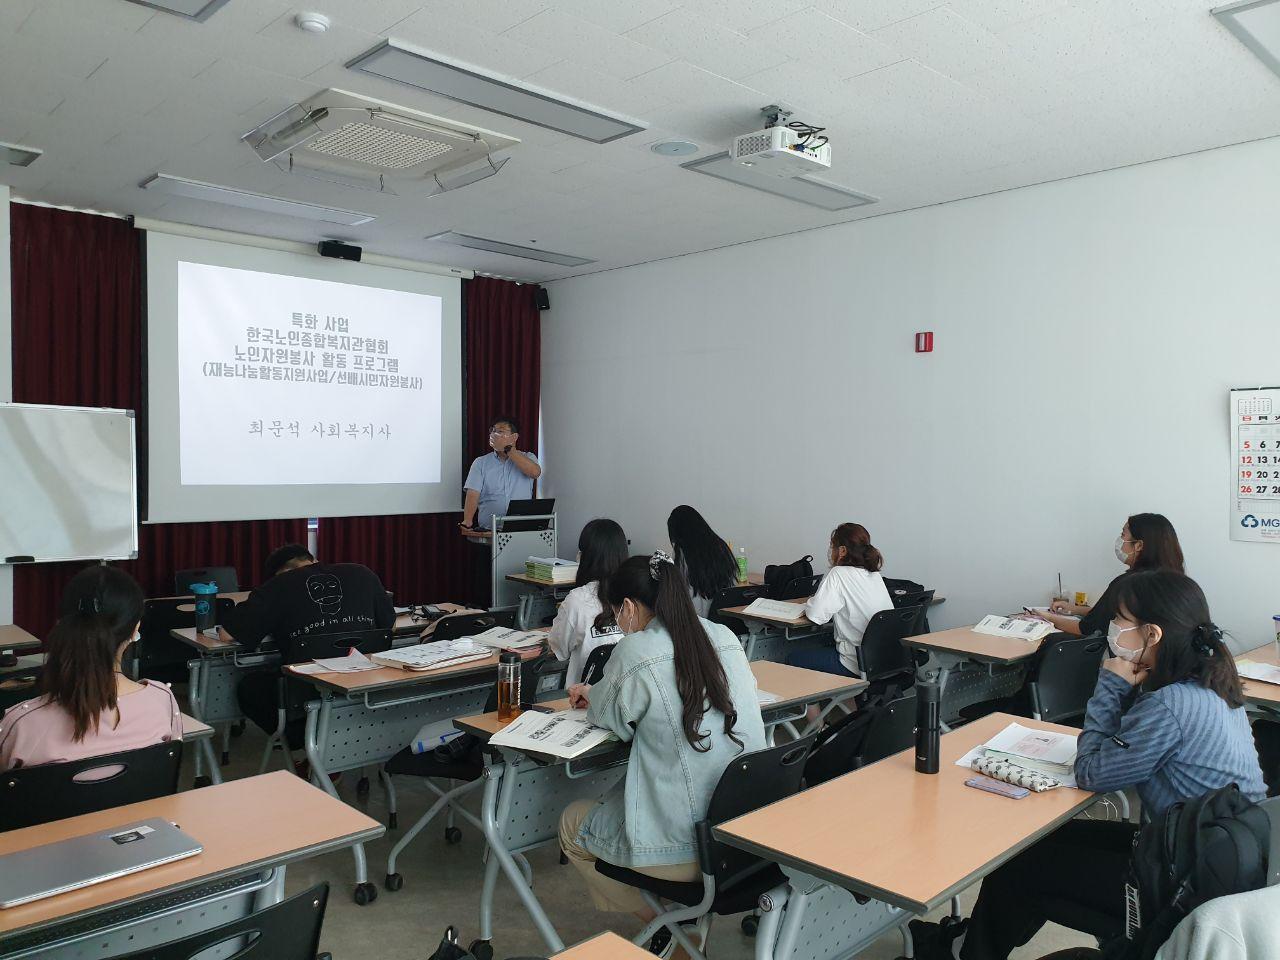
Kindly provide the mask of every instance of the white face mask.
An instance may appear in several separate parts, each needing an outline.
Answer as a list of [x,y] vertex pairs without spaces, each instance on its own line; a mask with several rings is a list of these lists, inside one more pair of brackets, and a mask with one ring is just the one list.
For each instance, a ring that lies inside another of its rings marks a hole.
[[1137,662],[1143,652],[1143,648],[1132,649],[1118,645],[1118,640],[1123,633],[1138,630],[1137,626],[1121,628],[1113,621],[1108,628],[1108,645],[1113,656],[1131,662]]
[[1114,548],[1115,555],[1121,563],[1128,565],[1130,561],[1129,555],[1125,552],[1124,547],[1126,542],[1122,536],[1118,536],[1115,541]]

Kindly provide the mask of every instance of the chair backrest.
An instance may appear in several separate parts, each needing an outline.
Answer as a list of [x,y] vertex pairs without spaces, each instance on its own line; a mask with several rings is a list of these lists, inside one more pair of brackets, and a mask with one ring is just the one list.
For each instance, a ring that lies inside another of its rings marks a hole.
[[1259,806],[1266,812],[1271,822],[1270,840],[1271,844],[1268,862],[1268,886],[1275,886],[1280,883],[1280,797],[1271,797],[1260,802]]
[[906,638],[913,635],[922,607],[902,607],[878,612],[870,620],[864,632],[859,651],[861,671],[865,679],[871,682],[914,671],[914,660],[909,649],[901,642]]
[[240,588],[236,571],[233,567],[220,567],[196,568],[177,571],[174,581],[176,595],[191,596],[190,584],[216,582],[219,593],[231,593],[238,592]]
[[[146,600],[140,630],[140,640],[133,652],[137,661],[137,676],[170,682],[183,680],[187,677],[186,663],[194,656],[191,648],[170,636],[170,630],[177,628],[193,627],[197,624],[194,602],[190,596]],[[225,624],[234,605],[230,597],[218,597],[215,604],[215,623]]]
[[480,613],[476,614],[462,614],[450,616],[439,620],[429,640],[433,641],[446,640],[453,640],[478,634],[499,625],[497,617],[490,613]]
[[726,767],[711,797],[706,818],[696,825],[701,868],[715,877],[717,889],[722,891],[768,864],[753,854],[715,841],[711,828],[797,793],[801,785],[806,761],[817,735],[816,731],[799,739],[741,755]]
[[879,705],[869,727],[856,763],[857,767],[865,766],[914,746],[915,724],[917,707],[916,692],[912,689],[897,698]]
[[589,656],[583,668],[580,680],[574,680],[570,677],[570,682],[580,682],[588,684],[598,683],[603,677],[606,666],[614,651],[617,644],[613,643],[596,647]]
[[747,632],[746,624],[739,618],[724,615],[719,612],[728,607],[746,606],[756,599],[769,597],[769,589],[763,585],[748,584],[723,588],[717,592],[711,603],[707,619],[712,622],[725,625],[740,636]]
[[[190,627],[196,624],[195,604],[190,596],[182,597],[151,599],[145,601],[140,631],[144,643],[149,635],[168,637],[169,631],[175,628]],[[216,599],[215,608],[215,621],[220,624],[225,623],[228,615],[235,605],[230,597],[221,596]]]
[[923,591],[925,588],[923,584],[906,579],[892,578],[884,575],[883,579],[891,598],[893,598]]
[[1107,652],[1107,642],[1099,635],[1076,637],[1064,634],[1055,634],[1046,639],[1037,679],[1029,685],[1034,715],[1039,719],[1052,722],[1083,716],[1086,706],[1096,687],[1100,665]]
[[[170,795],[176,792],[182,753],[182,741],[170,741],[139,749],[72,761],[13,769],[0,775],[0,831],[37,825],[114,807]],[[81,780],[75,779],[86,772],[105,770],[114,767],[120,768],[101,779]]]
[[772,599],[783,600],[790,600],[808,598],[816,592],[823,578],[820,573],[812,576],[796,578],[789,581],[772,594]]
[[328,883],[321,883],[287,899],[241,918],[182,939],[121,956],[117,960],[192,960],[200,955],[230,957],[234,960],[316,960],[329,889]]
[[293,662],[300,663],[319,658],[333,658],[346,656],[353,648],[366,655],[390,650],[392,646],[392,629],[364,629],[339,631],[300,636],[291,643]]

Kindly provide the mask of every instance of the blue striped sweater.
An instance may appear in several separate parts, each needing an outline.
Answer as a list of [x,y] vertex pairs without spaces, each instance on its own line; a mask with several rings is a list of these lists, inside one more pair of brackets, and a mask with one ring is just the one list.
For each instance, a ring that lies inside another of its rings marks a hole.
[[1147,817],[1160,813],[1176,801],[1192,798],[1234,782],[1243,794],[1255,802],[1264,798],[1266,790],[1245,709],[1229,707],[1217,694],[1191,681],[1172,684],[1150,693],[1136,690],[1122,678],[1103,668],[1087,708],[1083,730],[1079,737],[1075,769],[1079,787],[1105,793],[1135,786]]

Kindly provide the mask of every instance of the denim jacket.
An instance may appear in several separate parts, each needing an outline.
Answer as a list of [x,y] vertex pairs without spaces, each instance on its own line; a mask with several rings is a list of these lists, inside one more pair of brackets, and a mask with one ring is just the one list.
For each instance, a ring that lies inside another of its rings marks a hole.
[[590,689],[589,719],[632,745],[625,778],[584,821],[578,837],[585,848],[598,858],[623,867],[665,866],[697,861],[693,824],[705,817],[711,797],[725,768],[740,754],[764,748],[766,742],[754,678],[740,641],[727,627],[700,620],[724,668],[737,717],[734,734],[742,743],[741,748],[725,735],[723,713],[708,709],[700,725],[710,749],[700,753],[690,745],[683,734],[682,705],[675,680],[673,643],[668,632],[656,618],[642,631],[625,636],[618,644],[601,681]]

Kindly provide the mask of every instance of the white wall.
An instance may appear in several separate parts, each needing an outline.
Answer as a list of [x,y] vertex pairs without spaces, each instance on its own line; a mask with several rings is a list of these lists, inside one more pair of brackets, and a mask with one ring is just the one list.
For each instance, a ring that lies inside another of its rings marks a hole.
[[[9,217],[10,191],[6,185],[0,184],[0,402],[6,402],[12,399],[11,285],[10,278],[11,267]],[[0,624],[9,624],[13,622],[12,590],[12,567],[0,565]]]
[[[680,501],[701,507],[721,535],[749,547],[753,569],[811,552],[825,565],[827,533],[840,520],[863,522],[887,558],[886,573],[921,580],[949,598],[932,622],[946,627],[1048,598],[1060,570],[1068,589],[1088,589],[1094,598],[1119,569],[1111,545],[1128,513],[1150,510],[1168,514],[1181,536],[1191,572],[1206,588],[1216,619],[1249,647],[1265,640],[1280,606],[1280,547],[1229,542],[1228,388],[1280,384],[1280,138],[554,283],[543,331],[546,491],[560,498],[562,555],[571,555],[579,527],[594,515],[618,518],[639,550],[665,543],[665,516]],[[913,332],[936,331],[934,354],[913,354]]]

